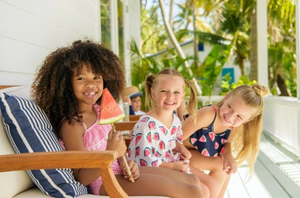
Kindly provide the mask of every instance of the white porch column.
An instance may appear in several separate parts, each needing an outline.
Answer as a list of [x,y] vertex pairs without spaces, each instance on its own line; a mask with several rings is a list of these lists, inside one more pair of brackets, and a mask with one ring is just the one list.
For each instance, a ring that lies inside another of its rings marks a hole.
[[110,11],[111,29],[111,48],[114,53],[118,56],[119,54],[119,41],[118,36],[119,38],[118,31],[118,2],[115,0],[110,0]]
[[130,63],[131,65],[130,50],[130,32],[129,13],[129,9],[130,9],[128,0],[123,0],[123,27],[124,47],[124,63],[126,86],[130,86],[131,84],[131,68]]
[[257,54],[258,74],[258,83],[268,87],[268,56],[267,35],[267,0],[258,0],[257,2],[256,0],[257,26]]
[[[296,16],[296,49],[297,67],[297,96],[298,102],[300,99],[300,50],[300,20],[300,7],[299,0],[296,0],[296,10],[295,8]],[[300,139],[299,141],[299,146],[300,144]]]
[[[300,20],[300,7],[299,0],[296,0],[296,10],[295,8],[296,16],[296,47],[297,69],[297,99],[299,103],[300,101]],[[300,133],[299,131],[300,127],[300,122],[298,122],[297,129],[298,129],[298,133]],[[300,116],[300,111],[299,109],[297,113],[298,119]],[[300,138],[298,138],[298,145],[300,148]],[[298,158],[300,161],[300,152],[298,152]]]

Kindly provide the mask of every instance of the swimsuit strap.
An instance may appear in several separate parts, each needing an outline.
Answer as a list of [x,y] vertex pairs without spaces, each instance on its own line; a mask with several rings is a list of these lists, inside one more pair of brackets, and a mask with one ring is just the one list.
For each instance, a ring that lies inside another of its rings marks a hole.
[[211,106],[214,110],[215,114],[214,118],[212,122],[212,126],[213,125],[217,115],[217,110],[214,106],[210,105],[207,106]]
[[[87,128],[84,122],[80,121],[84,127],[86,132]],[[59,125],[60,127],[61,123],[65,120],[65,116],[61,121]],[[73,118],[77,120],[79,120],[78,117],[74,116]]]

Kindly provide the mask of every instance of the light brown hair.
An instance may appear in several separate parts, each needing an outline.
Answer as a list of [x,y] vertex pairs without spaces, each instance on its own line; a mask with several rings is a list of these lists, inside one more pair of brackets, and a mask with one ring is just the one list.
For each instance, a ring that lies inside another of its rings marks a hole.
[[[145,82],[145,91],[146,95],[145,100],[145,106],[150,109],[154,107],[155,105],[153,102],[151,95],[151,88],[155,87],[157,85],[158,81],[157,79],[164,76],[180,77],[188,88],[190,89],[190,94],[189,101],[187,106],[188,114],[189,112],[191,118],[195,120],[196,120],[197,96],[196,90],[194,85],[191,81],[184,79],[183,75],[181,74],[176,70],[171,68],[167,68],[162,70],[156,74],[151,74],[151,73],[146,77]],[[185,87],[182,88],[185,90]]]

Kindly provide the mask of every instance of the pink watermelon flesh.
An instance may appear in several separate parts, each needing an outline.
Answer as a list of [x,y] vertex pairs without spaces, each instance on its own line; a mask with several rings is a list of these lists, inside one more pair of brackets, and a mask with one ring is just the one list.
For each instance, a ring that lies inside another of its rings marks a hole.
[[123,112],[119,107],[117,103],[107,88],[106,88],[103,90],[101,103],[100,107],[100,111],[99,114],[100,114],[98,122],[99,125],[104,124],[110,124],[118,121],[124,118],[125,116]]

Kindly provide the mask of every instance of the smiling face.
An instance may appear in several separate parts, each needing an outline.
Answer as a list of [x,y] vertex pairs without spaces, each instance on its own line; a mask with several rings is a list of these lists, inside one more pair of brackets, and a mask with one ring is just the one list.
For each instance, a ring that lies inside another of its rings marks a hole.
[[175,76],[163,75],[159,77],[158,77],[156,85],[151,90],[151,95],[156,105],[156,108],[161,109],[172,112],[178,108],[184,98],[185,94],[184,86],[184,82],[182,78]]
[[101,97],[103,90],[103,79],[101,75],[93,74],[91,70],[88,70],[87,66],[85,64],[77,74],[77,71],[75,70],[72,77],[72,83],[73,91],[79,105],[84,104],[94,104]]
[[243,100],[238,95],[232,96],[230,96],[226,95],[223,105],[220,108],[219,113],[219,117],[221,121],[224,126],[230,126],[237,127],[251,120],[253,114],[254,115],[256,111],[256,109],[245,104]]

